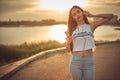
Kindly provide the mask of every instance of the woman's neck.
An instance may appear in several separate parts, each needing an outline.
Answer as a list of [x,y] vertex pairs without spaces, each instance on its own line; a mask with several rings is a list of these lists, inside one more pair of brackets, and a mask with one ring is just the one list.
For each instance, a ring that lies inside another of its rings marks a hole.
[[84,21],[80,21],[76,23],[78,24],[76,25],[82,25],[86,23]]

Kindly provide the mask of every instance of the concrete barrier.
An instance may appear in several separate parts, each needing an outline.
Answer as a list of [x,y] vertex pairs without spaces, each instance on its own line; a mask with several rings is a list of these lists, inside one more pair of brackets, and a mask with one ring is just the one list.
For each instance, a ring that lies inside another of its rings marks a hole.
[[[58,48],[49,50],[43,51],[34,55],[30,57],[17,62],[9,66],[6,66],[0,67],[0,80],[6,80],[16,73],[18,71],[23,68],[23,67],[31,62],[32,62],[38,59],[43,57],[44,56],[48,54],[54,54],[64,52],[66,52],[66,47],[61,47],[63,48]],[[6,70],[7,69],[9,70]]]

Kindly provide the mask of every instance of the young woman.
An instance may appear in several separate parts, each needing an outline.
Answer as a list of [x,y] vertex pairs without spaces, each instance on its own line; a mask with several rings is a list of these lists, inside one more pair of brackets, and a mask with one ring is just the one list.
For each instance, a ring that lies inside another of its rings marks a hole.
[[[67,39],[67,50],[72,53],[71,57],[70,66],[70,70],[73,80],[94,80],[94,61],[92,48],[95,48],[94,38],[93,34],[96,28],[112,19],[113,15],[114,14],[96,14],[96,15],[89,13],[91,12],[85,11],[78,6],[74,6],[70,9],[68,22]],[[92,17],[101,18],[96,21],[89,23],[88,19],[86,18],[88,17]]]

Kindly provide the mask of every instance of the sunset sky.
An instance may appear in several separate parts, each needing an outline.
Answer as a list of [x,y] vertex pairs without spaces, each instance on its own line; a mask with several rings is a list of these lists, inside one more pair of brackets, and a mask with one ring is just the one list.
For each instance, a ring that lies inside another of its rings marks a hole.
[[51,18],[49,19],[54,19],[58,21],[66,21],[68,16],[68,12],[70,8],[74,5],[78,5],[84,9],[90,11],[90,12],[95,14],[100,13],[112,13],[116,15],[120,18],[120,0],[0,0],[0,21],[3,21],[11,19],[12,20],[36,20],[47,19]]

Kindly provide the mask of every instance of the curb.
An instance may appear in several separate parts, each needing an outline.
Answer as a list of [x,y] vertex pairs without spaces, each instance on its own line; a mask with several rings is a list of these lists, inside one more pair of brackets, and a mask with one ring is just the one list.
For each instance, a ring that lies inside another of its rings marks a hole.
[[43,51],[39,53],[27,58],[21,62],[16,65],[15,63],[14,67],[15,66],[12,70],[5,73],[0,76],[0,80],[6,80],[16,73],[18,71],[23,68],[23,67],[31,62],[32,62],[40,58],[41,58],[47,54],[54,54],[52,53],[56,54],[54,53],[65,52],[66,51],[66,47],[61,47],[63,48],[58,48],[49,50]]

